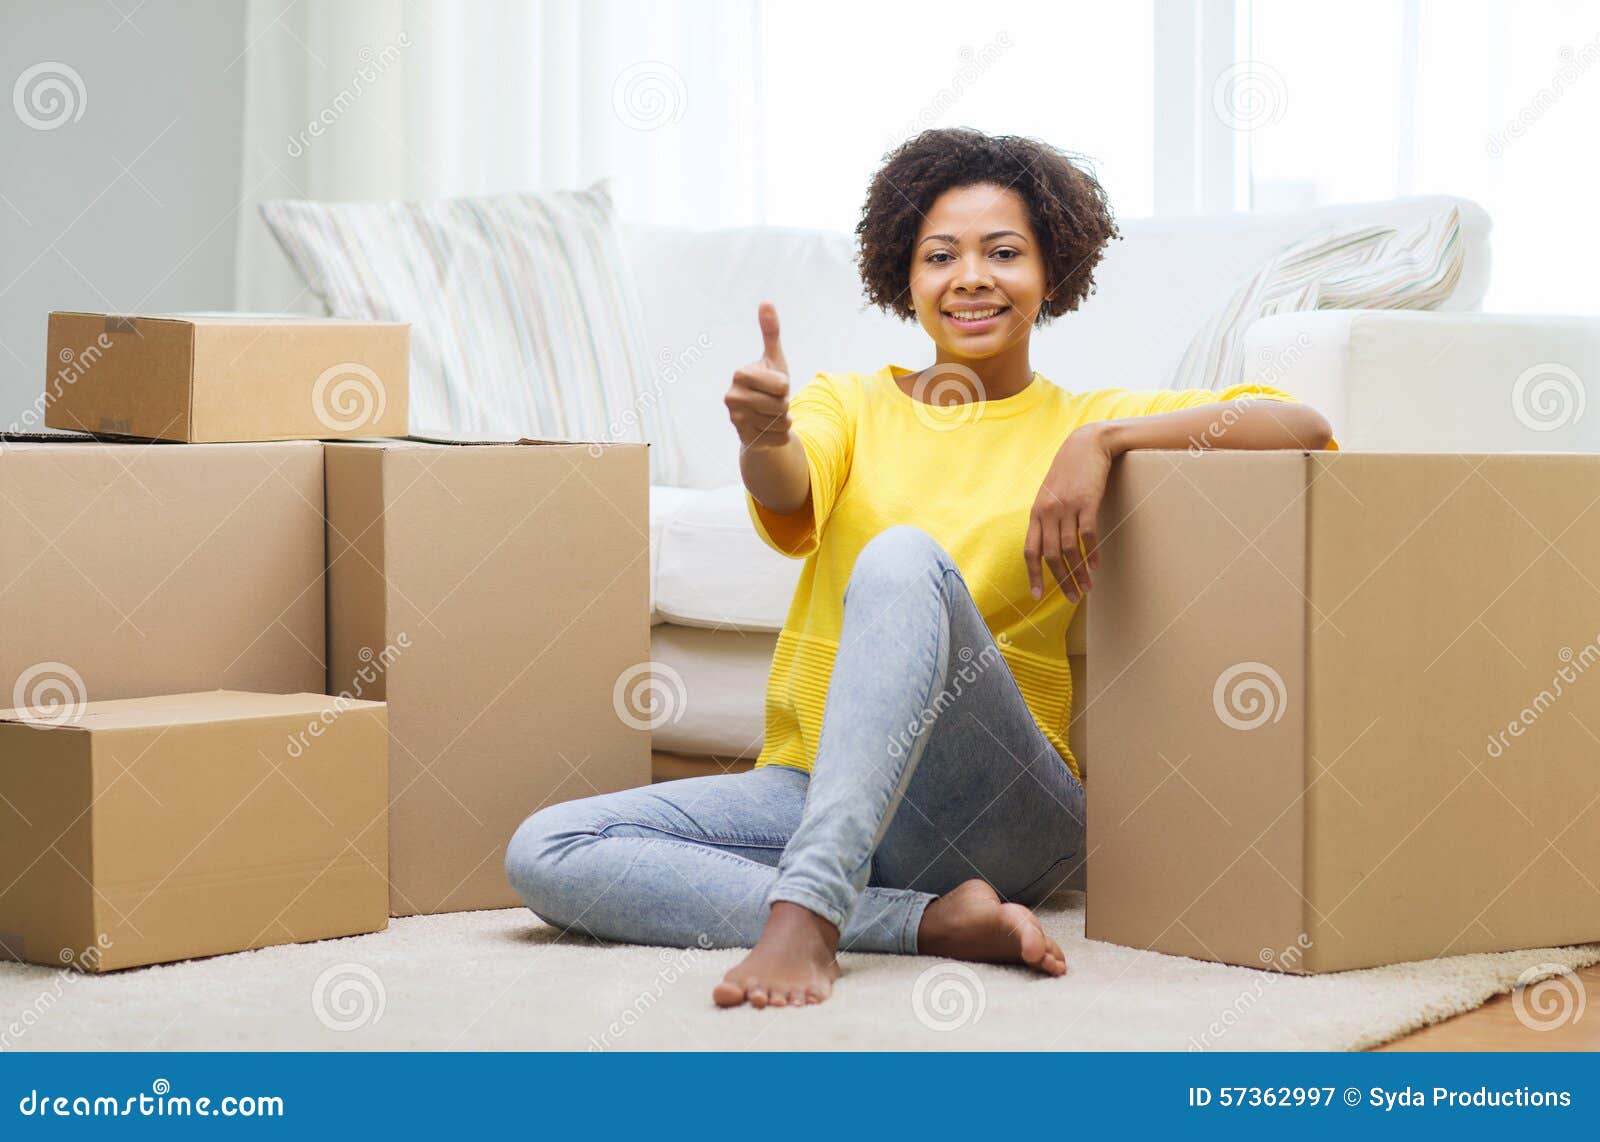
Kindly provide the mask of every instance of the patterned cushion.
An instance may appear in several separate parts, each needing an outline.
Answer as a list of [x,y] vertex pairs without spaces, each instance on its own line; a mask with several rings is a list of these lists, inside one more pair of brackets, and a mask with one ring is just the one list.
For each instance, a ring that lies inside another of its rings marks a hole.
[[650,462],[658,480],[671,476],[662,435],[655,430],[657,405],[635,287],[625,256],[607,180],[585,190],[507,194],[420,202],[320,202],[281,200],[262,204],[265,221],[312,291],[339,318],[412,322],[411,414],[413,431],[652,442]]
[[1222,389],[1245,381],[1243,350],[1245,332],[1256,319],[1273,314],[1320,309],[1435,309],[1450,297],[1460,278],[1465,255],[1459,213],[1455,207],[1437,213],[1418,226],[1403,231],[1381,226],[1324,230],[1279,252],[1251,277],[1195,336],[1168,387]]

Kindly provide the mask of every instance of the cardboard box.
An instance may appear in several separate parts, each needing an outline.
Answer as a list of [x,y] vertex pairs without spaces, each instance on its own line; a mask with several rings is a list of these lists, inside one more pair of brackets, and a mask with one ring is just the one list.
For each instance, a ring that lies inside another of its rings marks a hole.
[[55,428],[186,442],[224,442],[393,436],[407,433],[408,408],[409,325],[250,314],[138,316],[56,312],[49,315],[45,423]]
[[1585,455],[1453,454],[1136,452],[1117,461],[1104,509],[1102,562],[1090,618],[1087,934],[1089,938],[1243,965],[1316,973],[1432,957],[1600,941],[1600,668],[1600,473],[1600,458]]
[[380,930],[388,923],[385,877],[386,729],[382,703],[340,702],[320,694],[274,695],[215,691],[0,713],[0,954],[29,961],[99,971]]
[[324,691],[323,474],[320,444],[302,442],[187,446],[0,438],[0,707],[40,705],[54,697],[71,702],[226,688],[275,692]]
[[635,709],[649,658],[647,453],[645,445],[536,442],[497,445],[399,442],[326,445],[330,689],[388,702],[391,738],[391,909],[395,915],[517,906],[502,865],[506,842],[525,817],[545,804],[650,783],[649,720]]

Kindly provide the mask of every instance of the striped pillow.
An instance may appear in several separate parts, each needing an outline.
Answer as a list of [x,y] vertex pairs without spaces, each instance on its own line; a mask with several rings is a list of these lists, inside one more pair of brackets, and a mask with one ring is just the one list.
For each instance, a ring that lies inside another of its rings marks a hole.
[[414,430],[476,434],[652,442],[651,466],[663,483],[669,459],[663,453],[639,306],[606,179],[585,190],[506,194],[422,202],[318,202],[283,199],[262,204],[265,221],[308,285],[335,317],[412,323],[411,406]]
[[1193,338],[1169,386],[1174,389],[1201,388],[1220,390],[1247,380],[1242,350],[1246,331],[1256,319],[1274,314],[1322,309],[1435,309],[1449,298],[1459,281],[1464,259],[1459,212],[1453,207],[1404,232],[1384,226],[1324,230],[1281,251],[1248,280]]

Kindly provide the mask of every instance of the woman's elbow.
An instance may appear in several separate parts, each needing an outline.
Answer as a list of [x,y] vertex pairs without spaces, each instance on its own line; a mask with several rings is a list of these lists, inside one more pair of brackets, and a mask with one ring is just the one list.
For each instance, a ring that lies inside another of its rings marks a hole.
[[1311,405],[1300,405],[1302,425],[1298,427],[1297,433],[1301,447],[1313,450],[1325,450],[1333,440],[1333,433],[1331,424],[1323,414]]

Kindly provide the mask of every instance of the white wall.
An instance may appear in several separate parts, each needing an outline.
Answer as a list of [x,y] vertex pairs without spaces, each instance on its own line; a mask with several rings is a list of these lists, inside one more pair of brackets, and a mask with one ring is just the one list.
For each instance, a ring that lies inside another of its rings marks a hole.
[[[240,189],[240,127],[244,84],[244,4],[173,0],[8,0],[0,9],[0,158],[0,428],[17,427],[44,387],[46,315],[52,308],[150,312],[227,308],[232,306],[236,213]],[[54,64],[71,68],[48,67],[20,90],[17,83],[31,68]],[[29,126],[29,117],[54,128]]]

